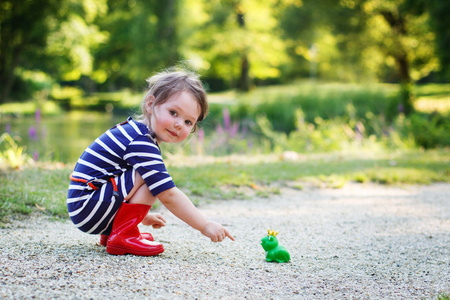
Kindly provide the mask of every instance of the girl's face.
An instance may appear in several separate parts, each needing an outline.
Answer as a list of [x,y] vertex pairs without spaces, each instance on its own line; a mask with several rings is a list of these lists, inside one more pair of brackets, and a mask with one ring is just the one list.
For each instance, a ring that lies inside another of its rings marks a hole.
[[151,130],[156,136],[158,143],[162,142],[171,143],[178,143],[184,141],[189,135],[193,129],[196,122],[200,114],[200,108],[195,98],[188,92],[183,92],[171,96],[165,103],[158,105],[154,105],[155,98],[153,96],[149,96],[146,101],[146,109],[150,119],[148,122]]

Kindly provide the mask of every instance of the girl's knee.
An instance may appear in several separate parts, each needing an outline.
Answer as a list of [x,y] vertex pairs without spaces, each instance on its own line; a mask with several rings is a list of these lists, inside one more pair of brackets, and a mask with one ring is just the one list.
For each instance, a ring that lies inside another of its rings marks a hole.
[[[157,198],[153,196],[145,182],[136,185],[137,181],[137,179],[135,185],[132,190],[126,198],[127,199],[129,203],[136,204],[140,204],[153,205]],[[138,176],[142,179],[140,175]]]

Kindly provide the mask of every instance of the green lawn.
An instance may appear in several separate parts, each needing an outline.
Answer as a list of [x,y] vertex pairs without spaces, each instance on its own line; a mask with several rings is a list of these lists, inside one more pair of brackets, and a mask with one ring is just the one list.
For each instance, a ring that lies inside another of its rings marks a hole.
[[[415,146],[396,147],[404,150],[373,150],[390,148],[380,146],[358,151],[320,154],[316,153],[296,154],[293,160],[282,154],[272,154],[257,156],[233,156],[197,158],[186,156],[180,159],[169,157],[166,162],[169,170],[177,185],[188,194],[196,204],[217,199],[248,198],[255,196],[269,197],[273,194],[279,194],[284,186],[300,189],[309,186],[339,188],[351,181],[360,183],[373,182],[384,184],[429,184],[435,182],[450,182],[450,151],[446,148],[424,151]],[[295,125],[295,107],[299,104],[304,114],[315,121],[315,133],[324,133],[319,142],[323,144],[331,137],[325,130],[337,128],[334,123],[320,131],[318,115],[341,120],[343,115],[348,115],[343,124],[352,129],[357,121],[365,120],[366,140],[378,133],[380,141],[384,136],[389,124],[385,124],[383,114],[389,108],[389,104],[398,89],[397,85],[378,85],[368,86],[345,84],[311,84],[307,82],[299,82],[288,85],[259,88],[245,94],[230,92],[211,95],[211,114],[208,120],[214,134],[215,125],[223,123],[223,107],[230,108],[235,121],[262,115],[272,117],[274,129],[277,120],[279,128],[289,128]],[[59,217],[67,218],[65,201],[69,175],[74,165],[41,162],[18,170],[0,169],[0,222],[5,222],[11,214],[28,214],[35,211]],[[417,106],[426,112],[439,111],[444,114],[450,112],[450,84],[428,84],[416,87]],[[139,103],[141,96],[126,91],[119,93],[94,95],[86,101],[104,109],[106,103],[114,103],[114,109],[128,110]],[[416,123],[421,138],[435,137],[434,145],[448,145],[448,124],[444,115],[434,123],[422,116]],[[25,104],[4,104],[0,106],[0,115],[21,111],[18,115],[34,114],[36,102]],[[22,148],[14,143],[0,154],[0,162],[21,158]],[[60,113],[60,108],[54,102],[44,101],[43,114]],[[266,146],[264,151],[256,149],[254,153],[281,153],[290,147],[273,151]],[[274,131],[275,143],[280,146],[280,131]],[[76,102],[78,98],[61,95],[60,99],[69,98]],[[390,134],[389,141],[393,141],[396,135]],[[241,141],[247,141],[250,136],[245,136]],[[241,153],[250,153],[244,149],[240,149]],[[225,146],[230,145],[231,141],[226,141]],[[410,119],[404,122],[414,124]],[[259,140],[265,138],[259,135]]]
[[[167,160],[168,168],[178,187],[187,193],[196,204],[217,199],[224,200],[236,198],[269,197],[273,194],[279,194],[281,189],[287,186],[298,189],[308,186],[339,188],[351,181],[363,183],[370,182],[399,185],[410,184],[429,184],[435,182],[450,182],[450,151],[446,150],[418,151],[414,150],[405,152],[379,153],[337,153],[301,155],[294,160],[286,159],[279,155],[273,155],[256,157],[234,156],[198,159],[190,158]],[[23,215],[35,211],[67,219],[65,202],[69,176],[73,166],[54,163],[29,166],[22,170],[0,172],[0,221],[5,223],[10,215]]]

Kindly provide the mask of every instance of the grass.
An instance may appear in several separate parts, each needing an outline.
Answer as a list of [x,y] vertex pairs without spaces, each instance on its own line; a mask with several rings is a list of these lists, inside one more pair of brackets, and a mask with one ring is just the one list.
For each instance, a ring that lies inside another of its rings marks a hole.
[[[339,188],[351,181],[361,183],[374,182],[382,184],[427,184],[435,182],[450,182],[450,153],[447,148],[439,150],[398,150],[389,152],[388,150],[331,153],[323,154],[297,154],[293,160],[282,154],[272,154],[257,156],[194,157],[181,157],[169,156],[167,162],[168,168],[177,185],[188,194],[195,203],[217,199],[246,198],[254,196],[267,197],[281,193],[282,188],[287,186],[301,190],[308,186]],[[295,127],[295,106],[299,106],[311,122],[317,123],[317,117],[330,118],[340,118],[344,115],[348,115],[349,120],[370,120],[388,110],[399,86],[378,84],[368,86],[345,84],[312,84],[308,82],[297,82],[289,85],[258,88],[246,94],[238,94],[230,91],[211,95],[211,113],[205,123],[214,130],[216,124],[223,124],[223,108],[228,107],[235,121],[264,114],[271,118],[274,129],[287,132]],[[67,218],[65,202],[69,176],[73,166],[54,163],[31,165],[22,170],[0,171],[0,223],[6,221],[10,215],[30,213],[36,211],[58,217]],[[416,87],[417,100],[416,106],[426,112],[437,111],[447,114],[450,110],[450,84],[429,84]],[[114,110],[129,110],[140,102],[140,96],[127,91],[91,95],[87,101],[90,106],[105,110],[106,105],[113,105]],[[34,101],[27,104],[4,104],[0,106],[0,118],[4,114],[32,115],[38,103]],[[87,104],[82,101],[78,92],[69,90],[56,97],[56,101],[69,99],[74,106]],[[41,109],[42,114],[59,113],[60,108],[56,107],[54,102],[46,101]],[[418,127],[429,138],[430,123],[426,118]],[[84,111],[80,116],[85,120],[88,116]],[[326,135],[320,142],[322,146],[326,140]],[[259,153],[268,153],[272,150],[267,146],[267,151]],[[72,127],[78,124],[73,119]],[[241,153],[250,153],[246,148]],[[365,125],[368,132],[370,122]],[[75,148],[67,141],[70,149]],[[78,144],[82,138],[75,138]],[[383,133],[381,126],[377,132]],[[231,143],[226,141],[225,147]]]
[[180,167],[170,166],[169,170],[179,185],[190,190],[195,190],[195,194],[210,198],[222,199],[228,196],[229,190],[223,191],[224,186],[232,187],[231,190],[243,187],[259,190],[268,189],[278,186],[284,186],[288,183],[300,186],[304,183],[312,183],[320,187],[332,187],[339,188],[347,182],[352,181],[363,183],[368,182],[374,182],[384,184],[428,184],[441,181],[448,182],[450,178],[450,153],[444,150],[422,151],[415,150],[406,152],[372,154],[370,153],[350,154],[340,153],[302,156],[297,160],[285,160],[278,156],[263,156],[259,158],[239,157],[230,157],[219,162],[206,164],[201,166]]
[[428,84],[424,85],[420,85],[415,87],[417,99],[415,102],[415,106],[416,110],[427,113],[431,113],[438,112],[442,114],[446,114],[450,113],[450,84]]
[[61,114],[62,110],[55,102],[51,101],[44,101],[40,104],[39,101],[30,101],[26,102],[22,102],[6,103],[0,105],[0,117],[3,115],[25,116],[34,116],[37,108],[40,107],[41,111],[43,115],[56,115]]
[[21,170],[17,170],[13,171],[9,170],[0,172],[0,223],[5,220],[12,214],[28,214],[34,211],[38,211],[59,217],[63,217],[67,216],[66,203],[65,205],[68,183],[67,179],[71,171],[68,167],[54,163],[56,164],[27,167]]
[[[382,153],[343,153],[313,154],[300,156],[295,160],[287,160],[277,155],[269,155],[256,157],[232,156],[217,158],[171,158],[167,160],[168,169],[177,184],[196,204],[217,199],[221,200],[257,197],[270,197],[274,194],[280,194],[282,188],[287,186],[302,190],[306,184],[320,187],[339,188],[351,181],[363,183],[372,182],[391,185],[424,184],[450,181],[450,152],[446,150],[421,151],[414,150],[406,152]],[[7,222],[9,216],[17,214],[28,214],[32,212],[38,212],[62,218],[67,218],[66,206],[65,202],[68,184],[68,178],[73,166],[58,164],[42,164],[15,171],[4,171],[0,173],[0,222]]]
[[450,294],[446,293],[440,293],[437,297],[438,300],[450,300]]
[[233,93],[229,92],[211,95],[211,113],[206,122],[217,123],[220,119],[222,108],[228,106],[234,119],[238,120],[251,119],[255,121],[258,116],[264,115],[268,118],[275,130],[287,133],[295,129],[296,124],[295,111],[300,108],[305,114],[306,121],[312,123],[318,117],[325,119],[331,119],[349,114],[349,107],[352,111],[350,113],[359,119],[366,119],[366,112],[372,112],[372,114],[384,114],[389,110],[398,89],[398,85],[378,84],[366,85],[335,83],[312,83],[308,81],[298,81],[291,84],[279,86],[260,87],[244,94]]

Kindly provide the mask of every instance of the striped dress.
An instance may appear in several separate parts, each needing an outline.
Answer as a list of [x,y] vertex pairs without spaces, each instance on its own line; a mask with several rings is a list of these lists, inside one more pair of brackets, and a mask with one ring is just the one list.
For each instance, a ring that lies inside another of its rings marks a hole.
[[[135,121],[131,117],[125,122],[117,125],[107,131],[94,141],[83,153],[75,165],[68,191],[67,204],[69,215],[75,226],[84,232],[92,234],[110,234],[114,217],[125,197],[134,185],[136,171],[141,175],[153,196],[157,196],[158,194],[175,186],[175,185],[164,164],[159,147],[145,124]],[[114,192],[114,186],[117,186],[117,192]]]

